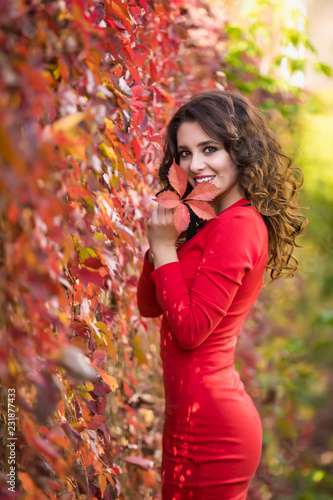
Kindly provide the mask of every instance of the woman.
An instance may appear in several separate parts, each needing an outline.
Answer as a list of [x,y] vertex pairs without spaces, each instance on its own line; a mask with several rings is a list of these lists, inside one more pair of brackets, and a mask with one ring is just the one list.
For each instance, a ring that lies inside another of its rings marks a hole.
[[166,401],[162,469],[162,500],[244,500],[260,459],[262,440],[262,429],[259,415],[234,366],[234,350],[243,321],[256,299],[262,285],[265,268],[270,270],[271,278],[275,279],[283,274],[294,275],[298,261],[292,256],[296,237],[305,226],[306,218],[297,214],[296,199],[300,184],[292,177],[296,169],[281,149],[261,114],[245,99],[227,92],[217,90],[204,92],[195,96],[177,111],[168,126],[163,160],[158,174],[165,187],[169,187],[167,173],[174,159],[187,172],[188,186],[185,196],[201,181],[210,181],[219,188],[211,204],[218,218],[201,222],[194,214],[184,242],[179,238],[173,222],[173,210],[156,206],[146,228],[150,247],[146,254],[137,292],[139,310],[144,317],[156,317],[163,314],[160,343]]

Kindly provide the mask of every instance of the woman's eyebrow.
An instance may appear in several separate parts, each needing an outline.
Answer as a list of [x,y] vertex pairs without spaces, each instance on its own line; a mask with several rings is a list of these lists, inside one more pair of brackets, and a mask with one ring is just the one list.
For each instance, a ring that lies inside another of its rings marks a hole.
[[[215,140],[211,139],[211,140],[204,141],[197,144],[198,148],[199,147],[214,143],[215,144],[219,144],[219,142]],[[178,149],[190,149],[187,146],[183,145],[178,145]]]

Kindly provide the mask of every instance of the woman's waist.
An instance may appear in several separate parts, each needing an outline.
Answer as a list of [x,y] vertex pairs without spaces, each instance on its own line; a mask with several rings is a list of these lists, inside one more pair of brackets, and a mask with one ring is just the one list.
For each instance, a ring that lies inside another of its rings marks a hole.
[[235,373],[234,361],[235,357],[234,346],[228,346],[219,346],[214,349],[207,349],[203,350],[197,349],[190,350],[174,349],[163,349],[160,353],[164,373],[171,376],[175,374],[182,377],[191,379],[199,377],[200,379],[203,377],[215,376],[225,378]]
[[163,377],[165,393],[166,395],[170,394],[171,398],[178,397],[192,400],[191,399],[199,397],[204,398],[210,395],[213,397],[226,397],[231,394],[237,392],[243,393],[244,387],[239,375],[233,364],[226,366],[204,366],[200,365],[178,366],[174,363],[170,364],[164,364],[163,369]]
[[204,423],[216,418],[220,421],[231,421],[234,415],[246,412],[250,409],[250,414],[254,408],[252,399],[246,392],[243,384],[236,372],[235,377],[221,381],[217,379],[207,379],[200,382],[195,381],[191,384],[182,381],[178,384],[174,382],[167,381],[165,385],[165,415],[174,421],[183,422],[185,426],[190,422]]

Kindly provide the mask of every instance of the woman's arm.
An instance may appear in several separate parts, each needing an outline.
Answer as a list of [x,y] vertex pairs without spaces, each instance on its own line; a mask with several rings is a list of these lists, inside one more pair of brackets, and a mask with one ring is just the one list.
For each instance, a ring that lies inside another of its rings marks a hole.
[[[156,297],[156,288],[154,283],[151,278],[151,272],[163,265],[172,262],[178,261],[178,258],[175,243],[178,237],[178,234],[173,223],[173,210],[163,208],[158,206],[153,209],[152,217],[147,224],[147,236],[151,248],[145,254],[143,269],[138,283],[137,296],[138,307],[141,314],[145,317],[156,317],[162,314],[163,310]],[[148,256],[154,257],[152,263]]]
[[154,283],[151,278],[151,272],[154,271],[154,262],[150,261],[148,257],[149,251],[147,251],[144,258],[143,268],[138,282],[137,291],[137,302],[140,314],[145,317],[151,317],[151,318],[160,316],[164,312],[161,306],[157,300],[156,293],[156,288]]
[[237,292],[246,271],[251,270],[258,261],[264,240],[261,225],[256,215],[248,210],[232,209],[219,217],[211,225],[211,231],[207,233],[207,239],[204,243],[202,258],[190,291],[186,286],[179,261],[172,261],[158,267],[151,273],[151,277],[155,284],[158,298],[161,305],[166,314],[167,319],[182,349],[192,349],[200,345],[216,327],[226,314]]

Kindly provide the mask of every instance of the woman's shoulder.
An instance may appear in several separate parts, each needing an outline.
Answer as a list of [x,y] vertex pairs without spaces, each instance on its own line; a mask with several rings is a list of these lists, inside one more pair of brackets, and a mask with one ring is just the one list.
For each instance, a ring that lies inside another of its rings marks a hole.
[[232,206],[219,214],[217,218],[213,220],[210,233],[204,244],[206,246],[208,241],[210,242],[207,246],[212,245],[216,248],[221,246],[230,248],[231,255],[233,251],[236,253],[249,252],[255,262],[261,254],[266,254],[268,247],[268,231],[264,221],[260,213],[251,205],[249,205],[245,200],[244,204],[239,204],[236,206]]
[[246,200],[239,200],[242,202],[240,204],[238,203],[231,206],[219,213],[216,219],[216,225],[222,229],[229,227],[234,230],[239,229],[246,231],[257,229],[266,232],[267,230],[264,220],[260,213]]
[[[205,222],[199,230],[189,240],[197,243],[197,246],[204,248],[213,244],[217,245],[228,242],[228,244],[240,242],[240,244],[252,244],[257,247],[259,243],[264,244],[268,237],[267,228],[259,212],[245,199],[243,199],[219,213],[216,217]],[[181,243],[180,247],[187,243],[188,241]]]

